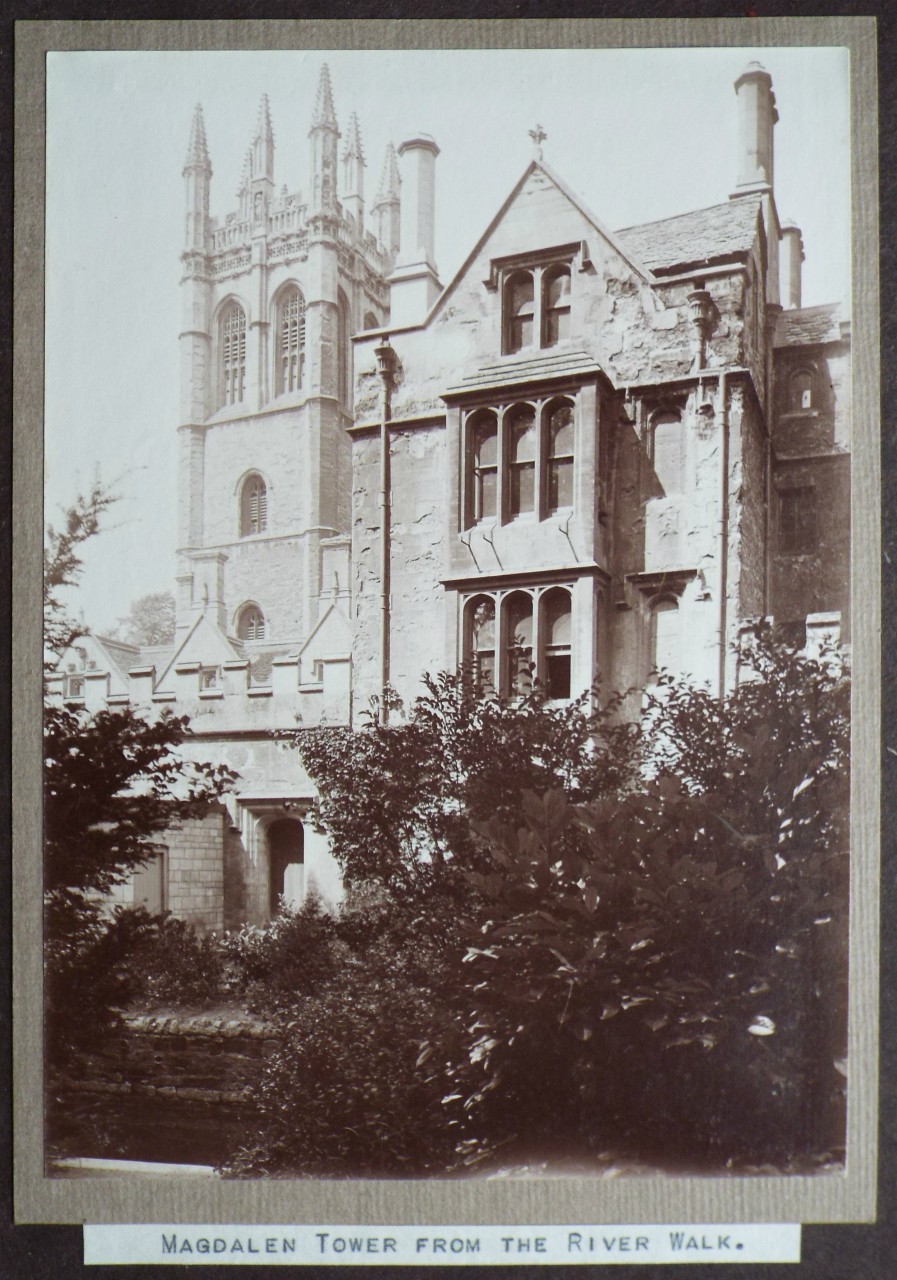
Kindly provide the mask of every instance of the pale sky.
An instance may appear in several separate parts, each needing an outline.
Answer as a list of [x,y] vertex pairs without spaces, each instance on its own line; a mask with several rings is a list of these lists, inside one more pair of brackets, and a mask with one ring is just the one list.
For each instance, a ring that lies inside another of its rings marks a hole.
[[234,208],[245,152],[253,137],[261,94],[268,92],[275,136],[275,184],[307,191],[308,130],[320,65],[329,62],[340,128],[358,111],[367,163],[365,195],[369,210],[379,184],[385,147],[421,130],[434,136],[441,150],[437,163],[436,255],[441,281],[447,283],[520,176],[532,155],[528,130],[540,123],[547,133],[543,157],[604,223],[613,230],[725,201],[735,185],[738,159],[734,80],[754,57],[772,74],[779,116],[775,134],[775,188],[779,216],[802,227],[805,249],[803,305],[848,299],[850,258],[848,56],[843,49],[725,49],[663,50],[165,52],[51,53],[47,60],[46,518],[50,523],[97,471],[123,496],[106,531],[89,546],[77,605],[94,631],[110,630],[137,596],[174,586],[176,531],[176,430],[179,418],[180,261],[184,223],[182,170],[194,103],[202,102],[213,169],[211,212],[221,218]]

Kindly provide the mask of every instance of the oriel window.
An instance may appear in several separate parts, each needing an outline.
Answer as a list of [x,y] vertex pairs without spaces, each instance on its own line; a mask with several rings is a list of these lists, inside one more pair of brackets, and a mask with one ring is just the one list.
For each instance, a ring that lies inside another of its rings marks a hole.
[[553,512],[573,505],[574,435],[574,414],[572,405],[566,402],[552,408],[549,413],[547,437],[548,441],[547,475],[548,485],[548,509]]
[[472,522],[497,516],[498,442],[497,419],[491,414],[477,421],[473,429],[471,446],[473,454]]
[[513,411],[509,425],[509,475],[510,489],[508,509],[510,517],[534,510],[535,498],[535,478],[537,437],[534,411],[528,407]]
[[476,690],[479,694],[494,692],[495,686],[496,619],[494,601],[487,597],[481,597],[471,602],[468,608],[468,621],[469,631],[468,648],[472,669],[472,676]]
[[565,699],[570,697],[571,683],[571,637],[572,623],[571,598],[568,590],[554,589],[544,594],[541,601],[542,613],[542,627],[544,659],[542,677],[548,699]]
[[508,693],[512,695],[525,696],[532,691],[533,653],[533,601],[529,593],[517,592],[505,601],[505,632],[507,637],[505,685]]

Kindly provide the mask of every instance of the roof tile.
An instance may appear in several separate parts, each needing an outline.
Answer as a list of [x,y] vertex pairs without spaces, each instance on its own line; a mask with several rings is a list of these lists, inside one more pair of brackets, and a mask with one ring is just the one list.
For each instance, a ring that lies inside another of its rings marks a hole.
[[755,241],[760,204],[760,196],[745,197],[655,222],[622,229],[615,234],[627,253],[644,266],[655,272],[693,264],[708,264],[719,259],[748,253]]

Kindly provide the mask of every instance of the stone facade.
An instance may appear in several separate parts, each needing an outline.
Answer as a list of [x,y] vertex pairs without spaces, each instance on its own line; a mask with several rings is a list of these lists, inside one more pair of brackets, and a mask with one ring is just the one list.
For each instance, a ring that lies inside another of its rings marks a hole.
[[736,188],[710,208],[611,232],[537,152],[453,280],[439,284],[434,237],[436,142],[420,134],[387,151],[378,198],[365,214],[362,134],[353,116],[341,152],[329,75],[323,68],[311,122],[308,190],[274,187],[274,131],[263,99],[235,210],[216,220],[210,212],[211,167],[200,108],[194,117],[185,168],[178,622],[174,647],[140,651],[91,636],[83,654],[66,654],[55,680],[59,694],[86,707],[133,705],[151,716],[167,706],[192,719],[191,754],[235,768],[240,780],[221,811],[172,833],[163,867],[124,891],[212,929],[268,919],[280,895],[297,902],[312,888],[338,898],[339,873],[310,817],[315,791],[283,734],[298,726],[358,723],[374,697],[387,719],[385,692],[413,702],[425,672],[468,665],[482,685],[512,697],[535,673],[551,699],[569,699],[601,679],[606,688],[641,687],[665,666],[722,693],[737,679],[732,647],[746,618],[768,615],[814,638],[845,636],[848,623],[850,367],[849,326],[836,307],[800,307],[801,231],[779,221],[773,186],[774,98],[769,74],[752,63],[735,84],[742,153],[733,158]]

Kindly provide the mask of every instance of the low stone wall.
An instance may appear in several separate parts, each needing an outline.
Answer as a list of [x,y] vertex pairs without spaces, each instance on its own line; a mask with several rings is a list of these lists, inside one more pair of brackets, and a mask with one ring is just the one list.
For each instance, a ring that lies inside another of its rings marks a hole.
[[210,1164],[221,1163],[235,1148],[251,1140],[255,1129],[255,1098],[267,1056],[275,1046],[270,1027],[251,1018],[133,1016],[127,1018],[123,1029],[82,1060],[63,1082],[51,1104],[51,1145],[60,1155]]

